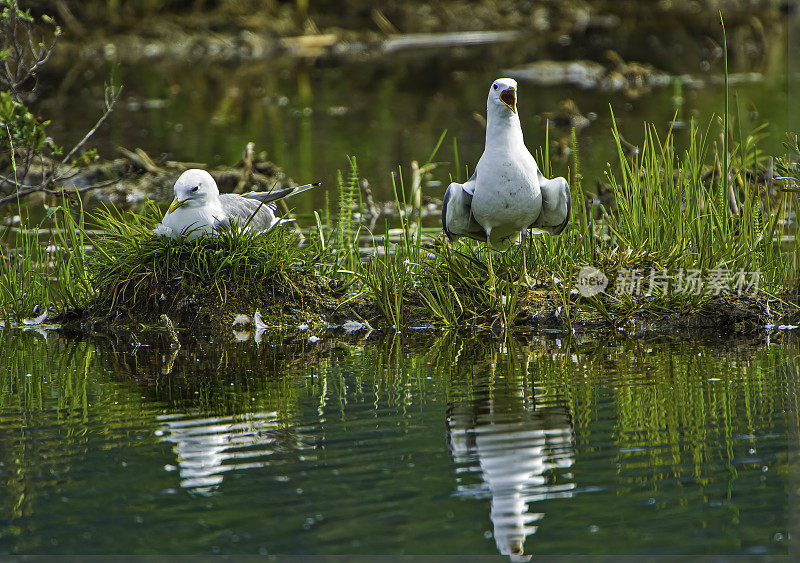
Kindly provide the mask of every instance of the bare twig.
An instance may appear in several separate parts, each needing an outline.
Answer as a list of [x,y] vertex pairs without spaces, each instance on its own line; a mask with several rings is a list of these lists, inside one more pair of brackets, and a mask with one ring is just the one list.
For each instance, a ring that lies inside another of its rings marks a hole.
[[[2,3],[5,8],[4,16],[0,21],[0,49],[4,54],[0,70],[0,84],[6,88],[17,103],[24,104],[26,96],[23,87],[30,93],[36,92],[37,82],[30,86],[26,84],[32,79],[36,81],[39,70],[47,63],[53,53],[61,35],[61,29],[51,17],[43,15],[38,23],[25,11],[20,9],[17,0],[7,0]],[[88,141],[102,125],[113,110],[121,95],[121,87],[108,86],[106,90],[105,110],[96,123],[60,162],[51,158],[53,145],[40,146],[33,143],[24,143],[20,146],[11,146],[12,154],[13,172],[0,180],[0,185],[12,185],[16,193],[0,199],[0,204],[15,201],[30,194],[39,192],[47,194],[62,195],[69,193],[83,193],[115,184],[117,179],[81,188],[63,188],[64,181],[75,176],[74,169],[63,169],[85,146]],[[38,157],[41,165],[41,182],[37,185],[28,185],[25,180],[31,167]],[[18,162],[13,162],[14,154],[19,155]],[[52,28],[52,39],[48,35],[48,28]],[[53,187],[60,182],[61,188]],[[63,0],[59,3],[65,7]]]
[[162,169],[158,167],[144,150],[140,148],[136,148],[135,151],[131,151],[121,146],[117,150],[130,161],[144,170],[151,173],[160,172]]
[[119,179],[114,179],[101,183],[74,189],[64,188],[53,190],[44,188],[40,185],[27,188],[19,191],[13,195],[0,199],[0,205],[7,203],[16,201],[18,199],[34,193],[42,193],[59,196],[72,194],[74,193],[81,194],[98,189],[108,187],[117,183]]
[[429,163],[421,167],[416,160],[412,160],[411,164],[412,178],[412,217],[419,218],[421,213],[421,199],[422,191],[421,184],[423,175],[434,169],[436,167],[436,163]]
[[37,189],[41,188],[41,184],[36,185],[32,185],[24,184],[20,182],[13,179],[14,174],[13,174],[0,178],[0,186],[4,184],[8,184],[14,187],[19,190],[20,189],[30,190],[31,189]]
[[[66,164],[85,144],[95,133],[111,113],[120,97],[122,91],[122,87],[114,89],[113,87],[107,87],[107,96],[105,108],[105,111],[92,128],[68,153],[61,162],[62,165]],[[109,89],[111,91],[110,98],[108,94]]]
[[255,143],[249,142],[246,146],[243,159],[244,167],[241,177],[232,193],[243,194],[246,185],[252,182],[254,151]]
[[[46,24],[53,27],[53,40],[47,44],[43,36],[40,41],[34,38],[33,25],[23,16],[24,12],[19,9],[16,2],[9,5],[5,21],[2,26],[3,49],[8,53],[3,63],[3,71],[0,75],[0,82],[8,88],[17,101],[22,101],[18,89],[31,78],[35,79],[38,71],[50,58],[61,35],[61,28],[50,18],[44,15],[41,20]],[[26,37],[27,41],[20,38],[20,20],[24,27],[22,32]]]
[[114,185],[118,183],[120,179],[114,179],[104,182],[100,183],[73,189],[64,188],[60,190],[49,190],[48,193],[55,195],[68,195],[72,193],[81,194]]

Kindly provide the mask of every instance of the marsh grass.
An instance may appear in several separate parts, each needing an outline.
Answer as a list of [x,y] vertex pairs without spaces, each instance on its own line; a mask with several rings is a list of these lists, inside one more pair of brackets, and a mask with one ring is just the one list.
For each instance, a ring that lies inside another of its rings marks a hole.
[[54,250],[54,259],[52,263],[53,275],[51,279],[56,303],[62,303],[67,307],[74,309],[82,308],[94,292],[94,285],[87,260],[89,243],[85,221],[86,217],[79,197],[77,212],[73,213],[70,208],[70,202],[63,196],[61,205],[50,210],[53,219],[50,231],[51,246]]
[[[619,159],[604,173],[614,195],[614,207],[595,220],[589,213],[580,175],[580,149],[573,129],[571,166],[564,175],[569,179],[573,204],[572,219],[566,231],[556,237],[545,234],[523,236],[521,244],[493,256],[499,289],[496,294],[487,290],[488,271],[481,243],[462,239],[454,245],[435,245],[428,253],[433,256],[402,286],[405,291],[418,291],[423,303],[440,323],[452,326],[491,324],[499,316],[508,326],[522,307],[541,306],[535,292],[520,289],[524,255],[529,274],[548,297],[549,305],[568,329],[572,327],[572,315],[581,312],[585,319],[619,323],[638,313],[695,312],[712,295],[708,292],[696,294],[649,290],[649,279],[642,279],[643,290],[635,295],[614,293],[617,273],[624,269],[680,275],[694,269],[707,278],[714,272],[760,272],[760,291],[773,296],[785,292],[798,278],[798,244],[794,236],[795,224],[786,218],[798,211],[798,198],[780,192],[776,198],[769,191],[768,157],[757,147],[764,136],[764,125],[747,132],[742,129],[742,119],[731,117],[727,81],[727,60],[725,56],[725,82],[722,117],[710,119],[704,129],[692,120],[684,148],[677,147],[672,124],[663,134],[654,125],[644,124],[640,150],[628,157],[611,108],[612,135]],[[588,299],[576,294],[576,273],[582,265],[593,265],[607,274],[611,282],[605,293]],[[537,161],[547,177],[555,176],[547,144],[537,152]],[[392,257],[405,260],[409,250],[396,249]],[[793,246],[790,252],[779,243],[789,237]],[[454,161],[458,163],[457,145],[454,141]],[[403,270],[384,266],[385,271]]]
[[18,228],[6,227],[0,238],[0,315],[5,323],[19,323],[26,319],[45,312],[58,313],[65,307],[77,308],[83,305],[92,293],[92,285],[86,262],[86,252],[87,238],[82,207],[74,215],[69,209],[69,204],[65,196],[61,205],[50,208],[45,216],[39,223],[35,223],[18,207],[21,219]]
[[3,240],[8,242],[0,247],[2,272],[0,272],[0,310],[5,323],[21,322],[24,318],[33,316],[34,311],[53,300],[53,293],[48,282],[49,275],[46,266],[49,261],[49,256],[39,237],[39,228],[30,229],[22,228],[15,231],[8,227],[3,234]]
[[[493,255],[498,291],[490,291],[484,245],[463,239],[451,245],[439,235],[432,239],[409,210],[402,169],[392,174],[400,237],[382,236],[366,254],[358,240],[369,233],[356,213],[362,209],[356,158],[348,158],[349,171],[339,175],[334,214],[325,208],[317,213],[308,248],[299,248],[296,236],[286,228],[259,234],[232,230],[190,241],[184,236],[174,240],[153,235],[152,230],[162,213],[151,203],[138,214],[107,209],[89,213],[65,200],[32,229],[28,220],[13,232],[6,228],[0,283],[0,309],[5,319],[17,322],[32,315],[37,305],[53,312],[84,309],[110,317],[148,318],[183,307],[193,311],[213,304],[221,310],[235,303],[254,307],[294,299],[314,307],[313,289],[336,287],[340,301],[368,299],[388,326],[401,327],[417,317],[450,327],[510,327],[527,311],[546,312],[567,330],[579,319],[616,325],[639,313],[695,312],[711,296],[646,291],[647,278],[639,295],[616,295],[613,282],[621,268],[676,272],[696,269],[705,274],[717,269],[761,271],[760,290],[768,295],[779,295],[796,285],[800,253],[790,215],[798,213],[798,198],[791,188],[771,194],[765,172],[768,157],[757,147],[764,134],[760,127],[745,133],[738,122],[727,128],[729,173],[727,187],[718,173],[725,122],[713,118],[704,128],[691,122],[684,148],[677,148],[672,127],[662,134],[652,125],[644,125],[639,152],[628,157],[613,119],[612,136],[619,158],[605,173],[615,197],[614,207],[593,220],[586,204],[580,174],[569,168],[574,216],[562,235],[528,234],[508,251]],[[607,292],[588,299],[576,294],[576,274],[582,265],[594,265],[610,277]],[[778,164],[795,175],[799,146]],[[556,175],[545,151],[537,154],[542,169],[550,176]],[[523,255],[535,287],[521,285]],[[572,166],[579,165],[578,146],[574,140]],[[42,232],[48,233],[49,250],[42,243]]]
[[[402,236],[398,244],[378,246],[374,255],[363,261],[350,260],[336,275],[356,277],[356,287],[375,299],[386,321],[398,327],[404,315],[403,303],[419,302],[436,323],[448,326],[495,326],[498,320],[509,327],[525,308],[549,309],[566,330],[572,328],[574,317],[617,325],[642,312],[658,315],[695,312],[716,292],[710,288],[698,293],[650,288],[647,274],[654,272],[675,277],[696,269],[706,280],[716,272],[760,272],[759,291],[768,296],[781,295],[796,282],[798,273],[798,245],[794,237],[794,223],[785,219],[798,210],[798,199],[784,192],[771,195],[768,190],[767,157],[757,146],[764,136],[762,126],[745,133],[737,120],[712,118],[704,128],[691,121],[684,148],[677,147],[672,125],[662,134],[652,125],[644,124],[639,151],[628,157],[612,114],[612,137],[618,153],[618,160],[604,174],[615,195],[615,207],[593,220],[586,205],[580,174],[574,168],[579,165],[579,148],[573,134],[573,165],[567,172],[572,190],[573,214],[569,227],[560,235],[526,234],[520,243],[504,253],[493,254],[498,292],[489,291],[484,244],[462,239],[451,245],[441,240],[425,247],[420,242],[418,225],[402,214],[399,220]],[[586,299],[575,292],[577,271],[584,265],[596,266],[610,277],[606,293]],[[615,292],[615,280],[622,269],[644,272],[640,292],[633,294]],[[402,173],[393,175],[398,209],[406,209]],[[523,253],[535,288],[521,286]],[[539,164],[548,176],[554,176],[547,152],[538,151]],[[791,240],[791,252],[779,241]],[[728,150],[721,158],[718,146]]]
[[[786,157],[776,159],[776,173],[780,174],[781,181],[784,185],[781,189],[788,199],[787,210],[794,214],[794,227],[793,231],[794,241],[787,237],[782,247],[784,258],[784,268],[790,272],[800,272],[800,244],[797,240],[797,219],[800,215],[800,157],[800,142],[796,134],[787,134],[787,138],[784,144],[786,151]],[[800,299],[800,284],[796,284],[794,291],[796,298]]]

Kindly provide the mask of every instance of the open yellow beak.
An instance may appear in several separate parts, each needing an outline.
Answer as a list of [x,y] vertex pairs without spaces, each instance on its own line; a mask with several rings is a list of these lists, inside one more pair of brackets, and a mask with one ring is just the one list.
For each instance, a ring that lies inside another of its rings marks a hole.
[[515,107],[516,103],[516,99],[515,88],[511,87],[502,92],[499,98],[512,112],[516,113],[516,109]]
[[179,208],[186,203],[187,200],[180,201],[176,198],[172,203],[169,208],[167,214],[167,215],[173,212]]

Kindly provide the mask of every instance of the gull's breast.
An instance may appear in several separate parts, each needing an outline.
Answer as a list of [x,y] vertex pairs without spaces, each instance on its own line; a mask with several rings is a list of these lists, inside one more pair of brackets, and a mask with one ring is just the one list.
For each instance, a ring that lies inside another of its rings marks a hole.
[[163,225],[172,229],[176,236],[185,231],[193,231],[188,238],[192,239],[204,233],[208,233],[212,232],[218,219],[209,207],[191,207],[183,206],[165,216],[162,221]]
[[541,194],[536,176],[510,159],[503,161],[496,161],[478,169],[476,189],[472,204],[472,211],[477,221],[486,229],[500,229],[510,232],[520,231],[532,223],[539,215],[541,208]]

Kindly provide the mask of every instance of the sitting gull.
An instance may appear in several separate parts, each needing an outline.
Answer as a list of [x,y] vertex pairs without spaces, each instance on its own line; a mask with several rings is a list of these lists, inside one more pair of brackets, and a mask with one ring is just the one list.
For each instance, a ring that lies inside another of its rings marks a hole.
[[265,192],[251,192],[243,194],[220,194],[216,182],[206,170],[192,169],[186,171],[179,177],[174,186],[175,197],[161,223],[154,231],[157,235],[165,235],[176,239],[181,233],[188,233],[189,240],[218,229],[230,229],[232,220],[238,224],[240,228],[257,232],[266,231],[275,226],[289,221],[275,217],[276,201],[320,185],[319,183]]
[[[491,85],[488,96],[485,150],[471,178],[465,184],[451,183],[444,196],[442,211],[443,229],[451,241],[463,236],[487,242],[490,285],[494,290],[494,276],[490,249],[504,251],[516,241],[523,230],[535,229],[557,235],[565,229],[570,215],[571,199],[569,186],[564,178],[546,179],[525,144],[516,105],[517,82],[511,78],[500,78]],[[523,280],[529,284],[523,251]]]

